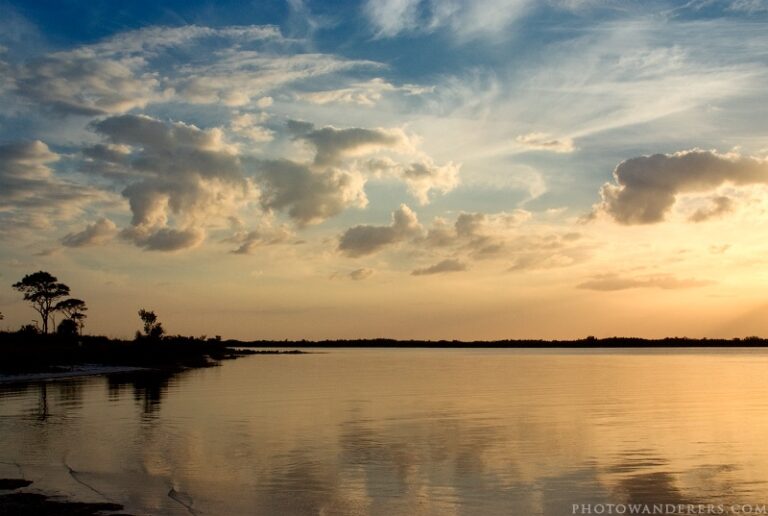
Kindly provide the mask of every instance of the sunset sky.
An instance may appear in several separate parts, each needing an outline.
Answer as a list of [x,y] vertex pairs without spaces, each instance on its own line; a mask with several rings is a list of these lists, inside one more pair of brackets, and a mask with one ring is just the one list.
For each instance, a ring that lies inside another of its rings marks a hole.
[[374,0],[359,2],[292,0],[180,2],[84,0],[0,2],[0,310],[5,316],[0,326],[15,329],[36,317],[10,284],[41,268],[54,274],[90,305],[86,332],[128,337],[139,327],[138,308],[154,309],[169,332],[246,339],[391,337],[440,339],[579,338],[586,336],[743,336],[768,333],[768,0]]

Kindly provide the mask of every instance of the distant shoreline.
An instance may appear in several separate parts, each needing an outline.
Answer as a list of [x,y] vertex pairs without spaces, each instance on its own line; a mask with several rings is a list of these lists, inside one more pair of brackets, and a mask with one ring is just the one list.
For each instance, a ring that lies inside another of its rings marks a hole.
[[607,349],[638,348],[645,349],[668,348],[759,348],[768,347],[768,339],[754,337],[727,339],[697,339],[681,337],[674,337],[659,339],[649,339],[629,337],[612,337],[610,338],[591,338],[571,340],[540,340],[530,339],[487,341],[429,340],[367,339],[314,341],[304,340],[289,340],[279,341],[269,340],[247,341],[227,340],[222,343],[229,347],[256,348],[391,348],[459,349]]

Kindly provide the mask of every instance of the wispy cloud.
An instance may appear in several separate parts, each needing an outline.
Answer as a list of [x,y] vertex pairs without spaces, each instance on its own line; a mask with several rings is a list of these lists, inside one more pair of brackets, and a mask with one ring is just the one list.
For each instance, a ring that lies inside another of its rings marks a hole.
[[578,288],[601,291],[616,291],[639,288],[655,288],[669,290],[685,289],[702,287],[713,284],[709,281],[687,278],[678,278],[672,275],[664,274],[636,277],[627,277],[611,274],[606,274],[588,280],[578,285]]

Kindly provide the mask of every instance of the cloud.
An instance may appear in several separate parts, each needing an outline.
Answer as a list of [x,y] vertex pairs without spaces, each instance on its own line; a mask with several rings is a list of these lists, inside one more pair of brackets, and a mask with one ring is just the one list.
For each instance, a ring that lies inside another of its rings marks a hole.
[[[372,173],[374,177],[394,177],[404,182],[411,194],[418,199],[421,204],[428,204],[431,191],[446,193],[458,186],[460,165],[450,162],[444,165],[436,165],[430,157],[417,150],[415,141],[402,130],[397,128],[385,129],[381,128],[371,129],[353,127],[343,129],[327,126],[319,129],[309,122],[289,119],[287,123],[288,130],[296,140],[308,142],[314,149],[315,153],[312,163],[301,166],[318,174],[328,174],[330,170],[326,167],[336,167],[337,171],[353,176],[360,176],[360,170]],[[385,151],[392,152],[417,160],[401,163],[387,156],[382,156],[363,161],[354,162],[354,158]]]
[[87,226],[84,230],[76,233],[69,233],[61,239],[61,243],[67,247],[81,247],[104,244],[109,241],[118,233],[117,226],[110,220],[106,218],[101,218],[93,224]]
[[402,32],[414,30],[418,27],[418,15],[420,0],[388,0],[380,1],[368,0],[364,6],[364,11],[379,37],[392,37],[397,35]]
[[763,13],[768,12],[768,1],[764,0],[733,0],[728,7],[728,10],[750,14]]
[[393,213],[391,224],[383,226],[360,225],[349,228],[339,238],[338,250],[343,254],[353,258],[372,254],[398,244],[406,245],[410,252],[422,257],[451,254],[452,258],[443,260],[431,267],[414,271],[413,275],[418,275],[465,270],[469,261],[480,260],[494,260],[510,263],[506,270],[513,271],[544,269],[570,266],[586,259],[590,254],[590,247],[579,233],[555,231],[538,226],[527,230],[524,224],[532,215],[524,210],[486,214],[479,212],[458,214],[452,223],[440,217],[436,218],[426,231],[415,215],[405,204]]
[[25,228],[42,229],[52,227],[52,222],[61,222],[75,216],[86,206],[92,203],[106,200],[108,195],[89,186],[77,184],[63,179],[57,175],[50,165],[60,160],[60,156],[54,152],[42,141],[36,140],[29,142],[16,142],[0,144],[0,220],[3,232],[11,232]]
[[195,247],[202,243],[205,237],[205,231],[198,228],[177,229],[171,228],[162,228],[148,232],[140,228],[133,227],[123,231],[122,235],[131,240],[137,245],[148,250],[157,251],[176,251]]
[[492,0],[484,2],[469,0],[367,0],[364,6],[364,11],[376,35],[383,38],[393,37],[402,33],[415,32],[430,32],[440,29],[447,28],[460,38],[464,39],[484,35],[496,34],[527,13],[536,3],[530,0]]
[[368,278],[374,274],[374,270],[367,268],[361,268],[353,270],[349,273],[349,277],[354,280],[357,281],[363,280]]
[[[243,203],[254,197],[254,186],[245,178],[236,147],[225,142],[221,129],[203,130],[195,126],[177,122],[165,122],[142,115],[119,115],[95,123],[91,126],[111,144],[126,147],[120,153],[123,168],[135,174],[139,180],[129,184],[122,193],[128,200],[132,214],[131,227],[122,233],[124,237],[149,250],[173,250],[197,245],[205,238],[205,228],[217,220],[230,215]],[[100,157],[110,168],[116,165],[110,154],[90,153],[98,165]]]
[[518,226],[531,217],[531,213],[521,209],[510,212],[504,212],[489,214],[477,212],[473,213],[459,213],[452,226],[442,218],[436,219],[422,240],[423,244],[429,247],[438,248],[455,247],[466,251],[476,258],[481,258],[497,256],[505,254],[511,237],[510,230]]
[[385,94],[402,93],[409,96],[420,95],[434,91],[434,87],[427,87],[410,84],[399,86],[390,83],[380,78],[375,78],[368,81],[353,83],[347,87],[329,90],[315,91],[295,94],[297,98],[319,105],[334,104],[351,104],[363,106],[373,106],[379,102]]
[[312,53],[292,53],[286,49],[282,52],[265,52],[232,47],[212,53],[212,61],[183,66],[177,71],[177,75],[169,80],[178,98],[192,104],[213,104],[218,103],[230,106],[244,106],[250,104],[254,98],[258,97],[257,104],[264,96],[299,82],[360,68],[379,68],[380,64],[370,61],[358,61],[344,59],[333,55]]
[[[629,159],[619,164],[613,172],[615,183],[606,183],[601,190],[602,203],[596,207],[596,211],[604,211],[620,224],[651,224],[661,222],[674,205],[677,194],[711,191],[724,184],[742,185],[768,183],[768,163],[762,159],[742,156],[733,153],[727,154],[696,149],[672,154],[659,154]],[[721,209],[717,214],[727,212],[727,207]]]
[[582,242],[582,235],[578,233],[558,231],[548,227],[527,228],[525,224],[531,217],[531,213],[524,210],[516,210],[512,212],[504,212],[488,214],[479,212],[458,214],[453,224],[441,218],[436,218],[425,235],[417,239],[416,243],[421,249],[428,250],[434,249],[449,250],[465,260],[500,260],[510,263],[507,270],[512,272],[563,267],[569,266],[584,260],[590,253],[589,246]]
[[429,195],[433,190],[444,194],[456,188],[460,184],[459,174],[461,165],[450,162],[441,166],[434,163],[431,158],[424,156],[421,160],[405,164],[398,163],[393,160],[386,158],[373,159],[366,162],[366,167],[377,175],[397,177],[405,183],[410,194],[416,198],[422,206],[430,202]]
[[735,208],[735,204],[732,198],[724,196],[718,196],[711,199],[712,205],[706,208],[700,208],[691,215],[688,220],[691,222],[703,222],[732,212]]
[[372,276],[376,272],[372,269],[368,268],[360,268],[345,272],[334,272],[328,278],[333,280],[338,279],[350,279],[356,281],[361,281],[366,279]]
[[712,284],[712,282],[693,279],[680,279],[668,274],[663,274],[631,278],[627,278],[612,274],[606,274],[597,276],[576,286],[577,288],[601,291],[615,291],[638,288],[658,288],[666,290],[682,289],[702,287]]
[[540,150],[558,153],[572,153],[575,149],[574,144],[572,139],[567,137],[559,138],[554,138],[547,133],[537,132],[534,132],[523,135],[516,136],[516,142],[520,144],[523,148],[531,150]]
[[390,225],[386,226],[358,225],[346,230],[339,239],[338,250],[349,257],[358,257],[375,253],[388,246],[396,244],[418,235],[422,229],[416,214],[405,204],[401,204],[399,208],[392,213],[392,220]]
[[365,180],[360,174],[334,168],[315,170],[310,165],[287,160],[264,160],[257,163],[263,186],[261,201],[264,208],[272,210],[287,210],[289,216],[301,226],[321,222],[340,213],[350,207],[365,207],[368,201],[364,191]]
[[263,115],[256,115],[252,113],[234,114],[230,120],[230,129],[237,134],[246,138],[252,142],[257,143],[271,142],[274,138],[274,132],[260,124],[268,118]]
[[468,266],[462,262],[455,259],[446,259],[431,266],[424,268],[414,270],[411,274],[417,276],[438,274],[442,273],[466,271]]
[[387,148],[393,148],[407,144],[408,140],[403,131],[396,129],[372,129],[356,128],[338,129],[330,125],[316,130],[313,125],[303,122],[292,121],[288,128],[296,132],[296,138],[307,142],[314,146],[316,152],[314,162],[316,166],[327,166],[338,165],[343,158],[351,156],[357,156]]
[[562,242],[554,242],[549,245],[544,244],[541,242],[528,242],[529,246],[524,248],[520,249],[511,256],[512,260],[512,264],[507,271],[514,272],[528,270],[536,270],[565,267],[573,265],[584,258],[584,252],[580,249],[571,249],[564,246]]
[[233,40],[242,43],[264,40],[271,41],[279,41],[283,39],[278,27],[266,25],[262,26],[255,25],[245,26],[228,26],[215,28],[195,25],[187,25],[178,27],[160,26],[152,26],[118,33],[97,43],[84,47],[99,55],[108,56],[117,55],[154,54],[161,50],[185,45],[196,40],[206,39]]
[[234,254],[247,255],[253,254],[257,249],[262,247],[284,243],[288,241],[293,237],[293,233],[285,226],[274,228],[269,225],[265,224],[261,227],[248,231],[240,229],[231,237],[224,241],[236,244],[238,247],[230,252]]
[[[2,64],[2,68],[9,67],[15,80],[10,85],[17,94],[58,113],[91,116],[118,114],[145,107],[151,103],[181,101],[197,104],[222,104],[230,106],[244,106],[252,103],[259,108],[270,107],[272,98],[267,94],[295,82],[358,68],[379,68],[378,62],[349,60],[328,54],[296,53],[295,41],[284,39],[278,29],[272,26],[240,26],[214,28],[191,25],[180,27],[149,27],[117,34],[94,44],[78,46],[70,50],[49,53],[17,64]],[[196,59],[178,63],[179,48],[198,55]]]
[[80,49],[75,51],[53,53],[26,63],[16,71],[16,87],[18,93],[56,111],[63,113],[90,116],[124,112],[136,108],[143,108],[152,100],[159,98],[159,79],[154,73],[142,72],[145,64],[142,58],[128,57],[116,59],[102,58],[91,49]]

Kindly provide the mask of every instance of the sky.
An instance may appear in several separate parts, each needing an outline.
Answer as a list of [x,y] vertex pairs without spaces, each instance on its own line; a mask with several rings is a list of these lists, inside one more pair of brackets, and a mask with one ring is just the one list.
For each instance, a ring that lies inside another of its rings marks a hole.
[[154,310],[169,333],[247,339],[415,338],[424,339],[582,338],[591,335],[738,337],[768,333],[768,0],[420,0],[204,2],[0,1],[0,296],[1,326],[14,330],[37,316],[10,285],[37,269],[52,272],[90,306],[85,332],[128,338],[139,328],[138,308]]

